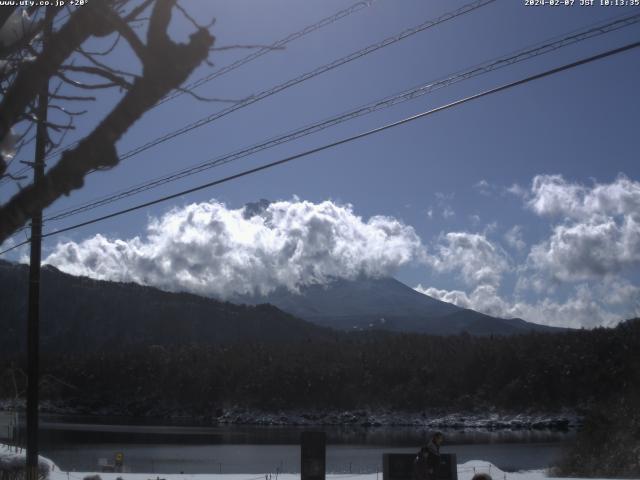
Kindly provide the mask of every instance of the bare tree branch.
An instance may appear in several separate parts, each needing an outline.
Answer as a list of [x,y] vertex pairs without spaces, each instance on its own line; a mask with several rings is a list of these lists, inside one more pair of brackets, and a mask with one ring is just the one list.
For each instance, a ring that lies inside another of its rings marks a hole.
[[[99,68],[101,68],[110,72],[113,73],[125,76],[133,77],[137,77],[137,75],[132,73],[126,72],[122,70],[117,69],[102,62],[94,58],[95,54],[89,53],[85,51],[81,48],[79,48],[78,51],[81,55],[94,65]],[[118,37],[121,38],[120,34]]]
[[[4,241],[38,211],[47,207],[60,197],[83,186],[85,175],[91,170],[111,168],[119,163],[115,145],[122,136],[144,113],[168,93],[182,84],[195,68],[206,59],[215,38],[205,29],[199,29],[192,34],[188,44],[177,44],[170,40],[167,30],[175,0],[157,0],[150,19],[144,59],[142,76],[134,80],[132,87],[114,108],[91,133],[78,143],[76,147],[63,153],[58,163],[51,168],[40,181],[26,187],[14,195],[0,210],[0,244]],[[40,68],[48,73],[54,61],[49,61]],[[64,59],[56,56],[58,68]],[[95,2],[87,5],[96,5],[102,2]],[[107,15],[115,15],[111,10]],[[75,39],[82,36],[76,33]]]
[[282,46],[261,45],[258,44],[254,45],[232,45],[220,47],[215,47],[211,48],[211,51],[220,51],[240,49],[260,49],[279,50],[283,50],[286,48]]
[[226,99],[214,97],[207,97],[197,94],[191,90],[179,87],[174,90],[176,90],[189,95],[195,99],[201,101],[208,102],[231,103],[240,103],[246,99]]
[[17,5],[13,5],[13,6],[9,5],[2,9],[0,9],[0,28],[4,25],[9,18],[17,7]]
[[43,79],[52,77],[66,58],[80,45],[96,31],[105,32],[100,18],[109,10],[107,2],[89,2],[88,4],[74,12],[67,23],[57,32],[52,35],[45,50],[40,54],[34,62],[27,62],[23,63],[12,84],[0,104],[0,139],[2,139],[9,133],[11,126],[15,124],[17,119],[34,100]]
[[65,83],[78,88],[92,90],[109,88],[118,87],[128,89],[132,86],[128,82],[124,81],[124,84],[119,83],[111,82],[96,84],[90,84],[84,83],[71,79],[64,74],[60,71],[55,73],[55,76],[61,79]]
[[80,47],[78,47],[78,50],[87,55],[94,56],[105,56],[111,53],[116,47],[119,42],[120,39],[122,38],[121,35],[117,35],[114,41],[111,46],[107,48],[107,50],[101,52],[87,51],[84,50]]
[[204,26],[199,24],[180,4],[176,2],[176,7],[189,22],[196,28],[205,28]]
[[141,5],[133,9],[129,14],[124,17],[124,21],[127,22],[138,20],[138,15],[139,15],[143,12],[152,4],[154,0],[144,0]]
[[130,26],[122,18],[115,14],[111,14],[106,19],[113,27],[129,44],[143,64],[146,54],[146,48],[144,44]]
[[[35,16],[33,16],[26,35],[10,45],[4,45],[0,50],[0,58],[6,58],[15,54],[30,44],[30,43],[42,30],[44,26],[44,22],[39,22],[38,24],[34,24],[35,20]],[[5,20],[0,25],[0,27],[4,26]],[[15,7],[8,7],[11,8],[15,9]],[[0,9],[1,12],[5,9]]]
[[54,99],[70,101],[95,101],[97,97],[91,96],[81,96],[77,95],[69,96],[71,95],[66,95],[52,94],[54,95],[50,95],[50,98]]
[[88,110],[76,111],[71,111],[65,108],[58,105],[53,104],[49,104],[49,109],[52,109],[57,110],[63,113],[68,116],[80,116],[85,114],[89,111]]
[[115,84],[125,89],[130,89],[132,85],[130,82],[111,71],[102,68],[86,66],[80,66],[66,65],[61,67],[61,70],[77,72],[100,76],[110,81],[110,84]]

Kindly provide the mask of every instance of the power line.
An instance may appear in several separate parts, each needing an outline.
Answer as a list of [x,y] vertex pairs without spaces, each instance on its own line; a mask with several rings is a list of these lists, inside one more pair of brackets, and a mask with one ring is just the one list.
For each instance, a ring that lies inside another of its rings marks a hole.
[[251,96],[237,103],[201,119],[174,130],[146,143],[126,152],[119,157],[121,162],[151,148],[174,138],[226,116],[234,112],[322,74],[400,41],[406,38],[494,2],[495,0],[476,0],[455,10],[445,13],[434,19],[426,21],[416,26],[404,30],[400,33],[347,55],[294,78]]
[[281,39],[273,43],[268,47],[259,50],[248,55],[197,80],[186,85],[182,90],[173,92],[160,101],[156,106],[189,92],[227,73],[276,49],[282,48],[287,44],[335,22],[367,7],[371,5],[374,0],[368,0],[359,2],[346,9],[340,11],[331,16],[324,18],[316,23],[308,26]]
[[414,27],[408,28],[397,34],[345,56],[268,89],[252,95],[241,101],[173,131],[167,133],[120,155],[121,162],[153,147],[224,117],[234,112],[322,74],[386,47],[425,30],[475,10],[493,2],[497,0],[476,0],[455,10],[446,13],[432,20],[428,20]]
[[[314,154],[331,148],[373,135],[392,128],[406,124],[419,119],[460,105],[474,100],[528,83],[611,56],[640,47],[640,42],[636,42],[595,55],[536,74],[487,90],[394,122],[315,148],[229,176],[150,201],[109,214],[41,235],[42,239],[118,216],[201,190],[237,179]],[[28,243],[30,239],[0,252],[0,256]]]
[[496,0],[476,0],[452,11],[443,14],[435,19],[426,21],[416,26],[404,30],[397,34],[345,56],[268,89],[253,95],[237,103],[203,118],[167,133],[129,151],[120,156],[121,162],[153,147],[224,117],[232,113],[301,83],[313,78],[405,39],[418,33],[470,12],[494,2]]
[[359,117],[411,100],[461,81],[533,58],[582,41],[640,22],[640,13],[593,25],[586,29],[573,31],[565,36],[547,40],[505,56],[476,65],[443,78],[368,104],[330,118],[269,139],[263,142],[206,161],[201,163],[125,189],[77,206],[64,209],[45,218],[47,222],[59,220],[109,204],[119,200],[201,172],[249,156],[266,149],[289,142]]
[[[268,53],[281,48],[294,41],[334,23],[350,15],[370,6],[375,0],[359,1],[348,8],[339,11],[332,15],[324,18],[313,24],[306,26],[302,29],[292,33],[268,46],[251,53],[187,85],[180,90],[166,96],[152,107],[152,109],[187,92],[191,92],[202,85],[228,73]],[[80,141],[76,141],[52,151],[47,156],[48,159],[60,154],[65,150],[78,144]],[[29,171],[30,167],[24,167],[13,174],[15,176],[19,176]],[[8,177],[0,178],[0,185],[8,181]],[[67,13],[67,16],[61,19],[65,19],[71,15]]]

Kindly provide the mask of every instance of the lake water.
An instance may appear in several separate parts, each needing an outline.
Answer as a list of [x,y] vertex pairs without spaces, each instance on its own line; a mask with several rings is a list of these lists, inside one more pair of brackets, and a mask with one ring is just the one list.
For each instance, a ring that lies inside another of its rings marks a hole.
[[[43,428],[40,453],[50,458],[63,470],[80,471],[96,471],[101,458],[112,464],[116,452],[123,452],[125,469],[132,472],[169,473],[245,473],[256,474],[281,472],[288,473],[300,473],[300,433],[305,429],[292,427],[261,427],[233,426],[211,427],[140,425],[98,425],[83,423],[45,422],[40,423]],[[471,460],[486,460],[507,471],[547,468],[573,435],[569,433],[546,431],[445,431],[446,440],[442,453],[456,453],[458,464]],[[349,427],[315,428],[327,433],[327,473],[373,473],[382,471],[382,453],[415,453],[432,433],[424,429],[400,427]]]

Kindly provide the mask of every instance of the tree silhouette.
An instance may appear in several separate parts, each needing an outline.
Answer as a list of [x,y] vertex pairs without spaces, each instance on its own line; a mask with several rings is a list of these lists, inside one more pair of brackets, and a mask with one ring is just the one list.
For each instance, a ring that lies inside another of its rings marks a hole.
[[[0,82],[2,98],[0,105],[0,177],[11,178],[7,173],[9,144],[15,156],[31,140],[29,133],[38,119],[35,113],[38,94],[45,82],[56,81],[50,93],[50,111],[55,110],[68,120],[64,123],[47,122],[48,152],[60,146],[65,134],[74,127],[74,118],[84,112],[71,110],[69,104],[96,100],[90,93],[100,90],[116,88],[124,92],[117,104],[86,136],[63,151],[58,160],[46,173],[42,180],[22,188],[0,207],[0,244],[26,223],[36,212],[45,208],[62,196],[82,187],[87,173],[96,170],[111,169],[120,163],[115,145],[126,131],[162,98],[182,84],[196,67],[206,61],[215,39],[206,27],[196,24],[174,0],[106,0],[90,2],[70,10],[47,8],[35,9],[25,23],[26,14],[14,7],[1,11],[0,20],[5,36],[0,52],[2,63]],[[122,39],[142,64],[139,73],[129,73],[107,63],[110,54]],[[169,36],[168,29],[174,8],[184,13],[195,28],[186,44],[175,43]],[[93,38],[114,39],[112,46],[103,51],[95,52],[86,50],[85,43]],[[136,32],[138,26],[146,27],[146,43]],[[46,34],[47,22],[61,23]],[[84,81],[74,80],[72,76],[80,76]]]

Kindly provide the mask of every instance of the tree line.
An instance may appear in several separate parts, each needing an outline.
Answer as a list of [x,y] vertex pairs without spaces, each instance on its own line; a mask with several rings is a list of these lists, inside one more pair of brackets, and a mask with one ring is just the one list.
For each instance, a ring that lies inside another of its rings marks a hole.
[[[336,333],[330,338],[311,338],[280,343],[248,341],[223,344],[147,345],[131,346],[125,350],[46,354],[42,360],[42,399],[76,413],[98,413],[140,416],[189,415],[213,422],[226,408],[239,407],[266,412],[293,410],[384,409],[419,412],[432,410],[475,411],[494,409],[517,412],[572,409],[585,415],[584,426],[555,469],[557,475],[634,477],[640,475],[640,408],[640,319],[634,319],[613,328],[508,336],[479,337],[466,334],[445,337],[377,332]],[[0,397],[6,400],[22,395],[26,386],[22,354],[0,360]]]
[[[169,413],[177,411],[200,415],[233,405],[266,410],[297,409],[342,409],[385,408],[418,411],[431,408],[471,409],[496,408],[504,410],[582,408],[638,387],[640,378],[640,320],[626,322],[614,329],[570,331],[558,334],[536,333],[506,337],[477,337],[464,334],[445,337],[377,332],[337,333],[330,339],[309,339],[276,344],[252,341],[213,345],[142,345],[121,351],[102,350],[91,353],[49,353],[43,359],[43,376],[52,380],[43,387],[43,399],[81,408],[108,406],[121,414],[138,414],[150,411]],[[23,364],[23,358],[18,354],[1,362],[0,396],[8,399],[24,388],[24,379],[15,373]]]

